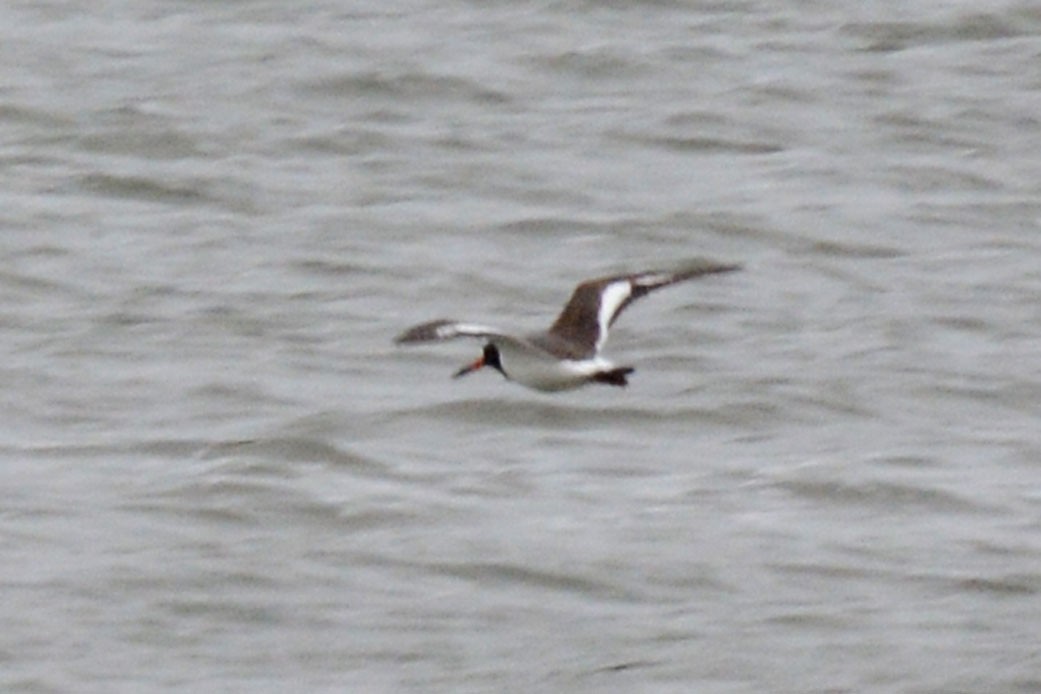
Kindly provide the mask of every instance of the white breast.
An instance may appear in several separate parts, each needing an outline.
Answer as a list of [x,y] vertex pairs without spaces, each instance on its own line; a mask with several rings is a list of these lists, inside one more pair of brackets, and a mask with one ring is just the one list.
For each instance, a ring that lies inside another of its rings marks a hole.
[[600,371],[612,368],[610,363],[598,357],[586,360],[560,360],[547,353],[539,351],[517,349],[507,344],[498,344],[501,365],[509,379],[533,389],[550,392],[576,388],[586,384],[590,376]]

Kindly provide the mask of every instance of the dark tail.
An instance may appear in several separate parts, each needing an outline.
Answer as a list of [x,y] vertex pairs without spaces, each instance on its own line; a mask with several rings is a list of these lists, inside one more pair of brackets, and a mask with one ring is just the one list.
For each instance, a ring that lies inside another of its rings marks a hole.
[[595,374],[592,378],[594,382],[623,387],[627,385],[627,376],[636,370],[632,367],[620,367],[606,371],[602,371]]

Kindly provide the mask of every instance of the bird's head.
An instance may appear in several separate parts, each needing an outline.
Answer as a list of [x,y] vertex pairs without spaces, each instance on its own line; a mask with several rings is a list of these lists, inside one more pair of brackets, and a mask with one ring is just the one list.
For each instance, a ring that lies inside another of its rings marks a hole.
[[497,370],[505,376],[505,372],[502,367],[499,350],[494,344],[488,343],[484,345],[483,351],[481,356],[473,362],[465,366],[456,372],[453,377],[458,378],[485,367],[491,367]]

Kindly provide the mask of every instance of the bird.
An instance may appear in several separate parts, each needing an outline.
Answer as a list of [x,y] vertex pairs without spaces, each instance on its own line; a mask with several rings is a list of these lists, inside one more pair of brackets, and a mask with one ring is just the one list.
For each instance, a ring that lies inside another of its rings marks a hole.
[[537,391],[550,392],[569,390],[595,383],[621,387],[628,385],[628,378],[636,369],[631,366],[617,366],[600,355],[611,327],[625,308],[634,301],[657,289],[707,275],[734,272],[742,266],[698,258],[672,270],[658,270],[612,275],[586,280],[577,285],[563,309],[548,330],[529,334],[516,334],[486,325],[447,319],[432,320],[410,327],[394,339],[395,344],[404,345],[445,341],[463,337],[476,338],[484,341],[482,353],[477,359],[456,371],[452,377],[458,378],[487,367],[497,370],[508,380]]

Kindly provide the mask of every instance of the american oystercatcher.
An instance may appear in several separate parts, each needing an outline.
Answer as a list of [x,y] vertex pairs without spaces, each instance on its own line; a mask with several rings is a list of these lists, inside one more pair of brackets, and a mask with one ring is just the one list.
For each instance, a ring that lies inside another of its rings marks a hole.
[[547,331],[525,335],[515,335],[493,327],[444,319],[427,322],[410,328],[395,339],[397,345],[449,340],[460,337],[478,338],[485,341],[482,356],[453,374],[457,378],[487,366],[496,369],[507,379],[536,390],[551,392],[576,388],[593,382],[626,387],[627,377],[636,370],[630,366],[618,367],[601,357],[599,353],[607,338],[609,328],[630,303],[654,290],[705,275],[735,271],[741,266],[700,259],[674,270],[644,272],[603,277],[582,282],[576,288],[561,313]]

